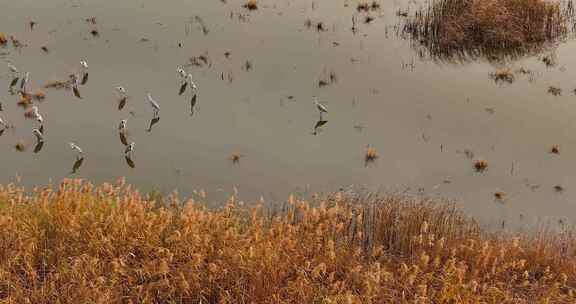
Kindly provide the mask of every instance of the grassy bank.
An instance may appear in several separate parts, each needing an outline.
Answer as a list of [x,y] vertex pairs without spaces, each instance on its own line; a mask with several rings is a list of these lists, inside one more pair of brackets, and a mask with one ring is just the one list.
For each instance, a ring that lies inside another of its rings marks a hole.
[[69,180],[56,187],[39,188],[29,192],[10,184],[0,188],[0,301],[7,303],[574,303],[576,299],[576,262],[573,236],[542,234],[517,238],[487,234],[448,203],[398,196],[363,197],[335,194],[313,204],[289,198],[285,206],[274,211],[261,207],[247,208],[232,198],[223,209],[209,210],[192,201],[183,202],[172,196],[157,202],[143,196],[121,181],[96,187],[77,180]]

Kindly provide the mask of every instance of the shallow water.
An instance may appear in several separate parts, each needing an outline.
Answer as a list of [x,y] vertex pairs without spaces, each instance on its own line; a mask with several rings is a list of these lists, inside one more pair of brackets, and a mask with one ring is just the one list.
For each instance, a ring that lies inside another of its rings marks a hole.
[[[534,71],[534,78],[518,75],[512,85],[497,85],[489,76],[497,67],[482,61],[463,64],[438,63],[419,58],[408,42],[395,35],[400,21],[395,11],[420,7],[414,2],[397,1],[381,2],[381,9],[370,13],[376,20],[364,25],[353,1],[259,1],[260,9],[248,12],[239,1],[196,0],[192,1],[2,1],[3,16],[0,31],[17,36],[27,46],[19,50],[8,47],[1,59],[11,61],[22,71],[30,71],[31,89],[76,72],[81,58],[89,63],[89,82],[80,88],[82,99],[76,99],[71,91],[46,89],[47,99],[38,105],[46,123],[45,144],[40,152],[34,153],[33,121],[26,120],[16,104],[18,97],[7,92],[10,79],[7,68],[2,72],[0,97],[5,109],[0,115],[16,127],[0,136],[0,182],[5,183],[20,177],[25,185],[47,184],[68,177],[80,177],[103,183],[121,176],[144,190],[170,191],[176,189],[185,196],[195,189],[205,189],[214,202],[238,189],[240,197],[248,200],[263,197],[267,202],[284,200],[290,192],[301,195],[347,189],[420,193],[454,199],[469,213],[489,225],[499,225],[504,220],[519,226],[559,220],[576,221],[576,178],[572,164],[576,162],[574,74],[576,43],[567,41],[554,52],[559,64],[547,68],[536,56],[511,63],[512,68],[524,67]],[[176,67],[207,52],[210,66],[188,66],[200,88],[194,115],[190,114],[190,91],[179,97]],[[126,164],[117,129],[121,119],[128,119],[129,140],[135,142],[134,170]],[[144,97],[147,90],[160,102],[160,121],[146,132],[153,113]],[[312,131],[320,116],[311,100],[317,94],[330,111],[322,118],[329,121],[316,132]],[[72,140],[85,150],[85,159],[75,175],[70,173],[77,157],[66,144]],[[123,85],[130,96],[125,108],[119,112],[114,86]],[[366,167],[363,156],[368,144],[377,150],[380,158]],[[475,173],[472,159],[488,159],[488,171]],[[305,27],[306,20],[324,22],[326,32]],[[546,92],[550,84],[564,89],[562,96],[554,97]],[[328,80],[332,71],[337,81],[321,88],[317,85],[320,79]],[[13,147],[21,139],[29,146],[26,152],[17,152]],[[506,192],[504,203],[494,201],[495,191]],[[353,14],[359,19],[358,33],[351,32]],[[194,16],[200,16],[209,32],[205,35]],[[548,153],[553,144],[560,145],[560,155]],[[241,154],[239,164],[232,163],[232,154]],[[95,16],[98,24],[90,25],[84,19]],[[470,160],[461,151],[472,150],[475,156]],[[38,23],[32,32],[27,25],[30,19]],[[89,33],[94,27],[101,33],[97,38]],[[562,185],[565,191],[555,192],[554,185]],[[40,49],[44,44],[50,49],[46,55]],[[252,62],[252,69],[245,70],[246,61]]]

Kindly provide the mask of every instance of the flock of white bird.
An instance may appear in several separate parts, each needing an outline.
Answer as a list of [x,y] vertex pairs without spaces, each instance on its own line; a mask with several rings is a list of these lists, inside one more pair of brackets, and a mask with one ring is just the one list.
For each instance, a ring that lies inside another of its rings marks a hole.
[[[74,94],[77,98],[81,98],[79,86],[87,83],[88,79],[88,63],[84,60],[80,60],[80,74],[74,74],[70,75],[70,84]],[[176,69],[180,82],[180,86],[179,95],[182,95],[189,86],[193,92],[193,102],[195,100],[198,87],[194,81],[191,73],[186,72],[182,65]],[[43,144],[44,140],[44,118],[41,114],[37,106],[33,105],[29,111],[29,117],[35,120],[40,126],[32,128],[32,134],[36,137],[37,143]],[[134,164],[131,159],[134,151],[135,143],[133,142],[128,143],[126,139],[127,127],[127,119],[123,119],[120,123],[119,128],[120,138],[125,147],[124,154],[129,165],[134,168]],[[160,105],[152,96],[150,92],[146,92],[146,98],[153,111],[154,116],[149,131],[154,122],[159,120]],[[76,152],[76,162],[80,165],[84,157],[84,151],[75,142],[69,142],[69,147]],[[20,73],[16,66],[8,61],[8,68],[13,78],[11,87],[17,84]],[[27,94],[27,85],[30,77],[30,73],[26,71],[20,82],[20,94]],[[313,95],[313,102],[319,112],[321,122],[323,113],[327,113],[328,109],[325,105],[319,102],[317,97]],[[128,96],[127,90],[122,85],[114,88],[119,95],[121,103],[125,103]],[[0,131],[11,127],[7,122],[0,117]],[[0,111],[2,111],[2,105],[0,102]]]

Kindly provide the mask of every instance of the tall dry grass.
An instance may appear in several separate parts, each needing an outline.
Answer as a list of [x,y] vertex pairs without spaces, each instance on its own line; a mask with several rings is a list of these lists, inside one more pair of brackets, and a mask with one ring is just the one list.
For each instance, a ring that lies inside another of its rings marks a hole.
[[408,19],[404,26],[403,32],[415,41],[417,45],[422,46],[425,53],[435,59],[463,61],[471,59],[483,58],[492,61],[536,54],[565,38],[568,33],[573,30],[574,8],[571,0],[562,2],[554,0],[433,0],[428,7],[416,12],[414,16]]
[[573,236],[553,234],[519,238],[489,235],[450,204],[405,196],[362,196],[337,193],[312,204],[292,197],[281,208],[243,207],[232,197],[222,209],[210,210],[193,201],[182,202],[174,195],[164,198],[143,196],[122,181],[97,187],[78,180],[67,180],[58,186],[38,188],[30,192],[14,185],[0,186],[0,302],[5,303],[575,303],[576,273]]

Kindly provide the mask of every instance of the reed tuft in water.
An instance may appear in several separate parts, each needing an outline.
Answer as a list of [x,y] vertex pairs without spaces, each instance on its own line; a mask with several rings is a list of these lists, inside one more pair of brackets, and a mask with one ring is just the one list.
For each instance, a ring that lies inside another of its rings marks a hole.
[[426,8],[417,11],[414,15],[407,19],[403,27],[403,32],[425,51],[422,55],[426,54],[434,59],[444,61],[466,61],[481,58],[491,61],[502,61],[502,59],[512,59],[527,55],[534,55],[563,40],[572,29],[571,22],[574,16],[574,8],[571,0],[565,2],[542,0],[435,0]]

